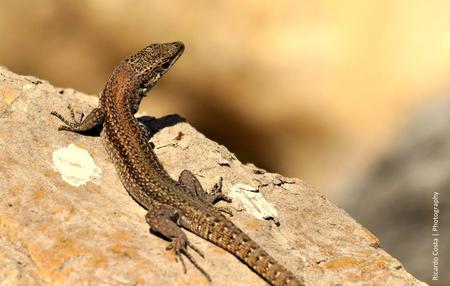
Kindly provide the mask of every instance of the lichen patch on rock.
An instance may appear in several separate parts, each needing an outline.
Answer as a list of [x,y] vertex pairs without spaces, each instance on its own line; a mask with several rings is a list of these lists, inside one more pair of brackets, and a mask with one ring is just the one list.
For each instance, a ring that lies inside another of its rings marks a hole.
[[[145,210],[132,199],[122,185],[115,169],[99,137],[56,131],[61,122],[50,115],[50,111],[67,112],[67,104],[75,106],[77,111],[87,112],[96,106],[98,99],[73,90],[56,88],[42,80],[20,76],[0,67],[0,285],[208,285],[208,280],[190,264],[186,275],[181,265],[176,263],[172,252],[165,251],[168,242],[149,232],[149,227],[145,220]],[[409,274],[398,261],[383,250],[375,236],[305,182],[261,170],[250,164],[243,164],[223,146],[211,141],[178,116],[168,116],[144,122],[150,130],[156,130],[151,139],[155,146],[170,146],[170,148],[154,148],[155,153],[174,180],[184,169],[188,169],[197,176],[205,190],[211,190],[222,176],[224,193],[234,198],[231,206],[219,201],[220,206],[231,208],[233,215],[230,219],[241,228],[277,260],[299,277],[303,277],[306,285],[398,285],[419,286],[426,285]],[[199,262],[213,278],[212,286],[268,285],[263,280],[229,253],[189,232],[185,232],[190,242],[206,254]],[[72,191],[82,184],[87,191]],[[271,216],[277,216],[271,221],[260,220]]]
[[250,214],[258,219],[272,219],[278,217],[278,213],[275,207],[264,198],[257,188],[253,187],[249,185],[239,183],[232,186],[230,192],[228,196],[234,200],[239,200],[244,210]]
[[78,187],[90,181],[97,184],[101,176],[101,170],[95,163],[92,157],[87,150],[78,147],[72,143],[66,147],[60,148],[54,151],[52,155],[53,168],[60,173],[63,180],[73,186]]

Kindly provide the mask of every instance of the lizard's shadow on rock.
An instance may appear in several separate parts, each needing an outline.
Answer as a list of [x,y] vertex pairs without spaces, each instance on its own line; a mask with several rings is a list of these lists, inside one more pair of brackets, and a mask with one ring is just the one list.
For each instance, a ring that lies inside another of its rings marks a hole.
[[138,118],[138,121],[144,125],[150,133],[150,137],[151,137],[158,132],[163,129],[167,127],[173,126],[179,123],[186,122],[186,119],[176,114],[171,114],[173,115],[168,115],[158,118],[153,117],[149,116],[143,116]]

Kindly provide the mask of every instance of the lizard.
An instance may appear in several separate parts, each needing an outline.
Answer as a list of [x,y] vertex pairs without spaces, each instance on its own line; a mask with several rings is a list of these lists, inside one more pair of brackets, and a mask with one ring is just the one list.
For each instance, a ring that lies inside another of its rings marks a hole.
[[111,75],[99,97],[99,104],[85,118],[83,112],[77,120],[71,105],[67,106],[71,115],[71,122],[53,110],[50,115],[57,116],[64,124],[57,129],[81,134],[99,129],[103,144],[113,163],[123,185],[133,199],[147,210],[145,218],[152,232],[158,234],[169,241],[167,249],[171,249],[177,259],[181,260],[185,272],[184,256],[211,282],[211,277],[197,262],[187,249],[191,249],[203,257],[203,253],[188,240],[182,228],[186,229],[228,251],[237,257],[270,284],[278,286],[305,285],[302,281],[280,264],[221,212],[229,212],[223,208],[216,207],[214,203],[219,200],[231,201],[222,191],[222,178],[209,193],[205,191],[196,177],[188,170],[181,171],[178,181],[171,178],[162,165],[153,150],[153,146],[148,143],[151,135],[134,116],[138,110],[141,101],[147,93],[180,57],[184,50],[184,45],[181,41],[172,43],[151,44],[118,64]]

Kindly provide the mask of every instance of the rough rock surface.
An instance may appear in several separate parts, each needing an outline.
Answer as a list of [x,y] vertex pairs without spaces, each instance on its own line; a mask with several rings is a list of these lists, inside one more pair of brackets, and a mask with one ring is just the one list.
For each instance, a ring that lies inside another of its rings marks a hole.
[[[0,285],[209,285],[203,276],[189,264],[187,274],[183,273],[181,264],[176,262],[171,252],[164,250],[168,242],[150,233],[144,219],[145,210],[133,201],[122,186],[99,138],[56,131],[60,123],[48,113],[54,109],[67,114],[66,107],[69,103],[79,110],[87,111],[96,105],[97,98],[69,89],[58,89],[46,82],[32,77],[18,76],[0,67]],[[234,222],[246,231],[273,256],[299,276],[304,278],[308,285],[425,285],[406,272],[401,263],[380,248],[378,238],[356,222],[349,215],[303,181],[266,172],[251,165],[244,165],[223,146],[209,140],[176,115],[160,119],[146,118],[145,123],[152,129],[159,130],[152,139],[157,154],[171,175],[176,178],[181,170],[187,168],[197,175],[206,189],[210,189],[221,175],[224,179],[224,191],[233,195]],[[189,233],[189,240],[205,252],[206,258],[198,261],[213,277],[212,285],[265,285],[265,282],[233,256],[218,247]]]

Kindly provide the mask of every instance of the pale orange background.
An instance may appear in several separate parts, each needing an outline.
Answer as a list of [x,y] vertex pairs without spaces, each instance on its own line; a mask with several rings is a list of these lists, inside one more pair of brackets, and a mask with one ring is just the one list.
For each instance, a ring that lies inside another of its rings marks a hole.
[[71,87],[93,94],[100,92],[114,66],[123,58],[150,43],[180,40],[186,44],[186,52],[145,101],[142,110],[154,116],[178,113],[207,136],[230,148],[241,159],[280,173],[305,179],[339,202],[346,196],[336,192],[340,185],[352,180],[355,173],[365,168],[395,141],[395,136],[417,109],[438,97],[450,88],[450,1],[386,1],[301,1],[297,0],[271,1],[161,1],[130,1],[106,0],[84,1],[0,1],[0,63],[17,73],[34,75],[60,86]]
[[[104,1],[0,1],[0,63],[19,73],[36,75],[61,86],[73,87],[89,93],[98,93],[115,64],[127,55],[151,42],[183,40],[187,47],[186,53],[153,93],[155,97],[147,100],[145,110],[154,115],[178,113],[186,117],[193,125],[229,147],[244,159],[285,174],[304,178],[327,193],[350,171],[372,160],[414,109],[432,99],[450,86],[450,2],[446,1],[169,1]],[[211,107],[212,112],[202,108]]]

